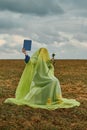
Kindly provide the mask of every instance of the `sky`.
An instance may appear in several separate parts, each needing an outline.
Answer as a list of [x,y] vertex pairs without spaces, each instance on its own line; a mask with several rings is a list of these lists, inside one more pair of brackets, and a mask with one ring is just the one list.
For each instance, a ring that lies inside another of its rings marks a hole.
[[32,50],[28,53],[30,56],[37,50],[42,47],[43,47],[47,48],[50,54],[50,57],[54,52],[56,54],[55,58],[58,59],[87,59],[87,0],[0,0],[0,59],[22,59],[25,57],[21,50],[23,46],[23,43],[24,39],[28,39],[32,40]]

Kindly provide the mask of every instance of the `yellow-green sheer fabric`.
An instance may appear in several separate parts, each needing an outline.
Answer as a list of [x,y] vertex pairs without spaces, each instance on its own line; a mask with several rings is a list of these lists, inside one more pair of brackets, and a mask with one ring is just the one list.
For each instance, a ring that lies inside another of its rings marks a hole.
[[40,49],[34,53],[30,60],[26,65],[22,75],[19,82],[17,89],[16,88],[15,98],[9,98],[5,100],[5,103],[13,103],[19,105],[27,105],[34,108],[40,108],[52,110],[59,108],[68,108],[81,105],[80,104],[80,103],[74,99],[67,99],[62,97],[61,89],[59,81],[54,75],[54,68],[51,62],[50,63],[50,58],[48,52],[45,48],[42,49],[44,49],[46,53],[40,53],[41,51],[41,49]]

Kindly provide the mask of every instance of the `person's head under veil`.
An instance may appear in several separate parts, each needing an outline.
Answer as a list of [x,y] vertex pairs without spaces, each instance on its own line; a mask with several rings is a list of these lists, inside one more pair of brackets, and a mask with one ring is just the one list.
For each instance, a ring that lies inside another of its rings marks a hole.
[[45,48],[41,48],[39,49],[32,55],[31,59],[32,63],[36,63],[35,64],[40,60],[44,60],[43,61],[49,64],[52,64],[50,56],[48,50]]
[[45,48],[40,48],[39,51],[39,56],[45,61],[51,60],[50,59],[50,57],[47,49]]

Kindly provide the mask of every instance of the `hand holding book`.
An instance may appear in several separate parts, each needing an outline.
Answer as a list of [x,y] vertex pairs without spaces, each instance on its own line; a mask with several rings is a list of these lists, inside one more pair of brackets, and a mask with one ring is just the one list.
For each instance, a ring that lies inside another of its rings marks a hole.
[[27,55],[26,51],[23,47],[22,49],[22,52],[26,55]]

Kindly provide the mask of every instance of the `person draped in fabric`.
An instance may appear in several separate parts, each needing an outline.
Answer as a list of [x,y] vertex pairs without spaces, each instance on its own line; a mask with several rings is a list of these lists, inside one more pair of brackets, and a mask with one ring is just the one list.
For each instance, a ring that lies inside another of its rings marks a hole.
[[80,103],[74,99],[67,99],[62,97],[62,95],[60,83],[58,79],[54,76],[54,68],[51,61],[48,51],[46,48],[41,48],[35,52],[32,56],[31,58],[27,55],[25,50],[23,48],[22,51],[25,55],[25,61],[26,65],[22,75],[19,82],[17,89],[16,88],[15,98],[9,98],[5,100],[5,103],[13,103],[19,105],[27,105],[34,108],[41,108],[45,109],[52,110],[59,108],[68,108],[81,105],[80,104]]

